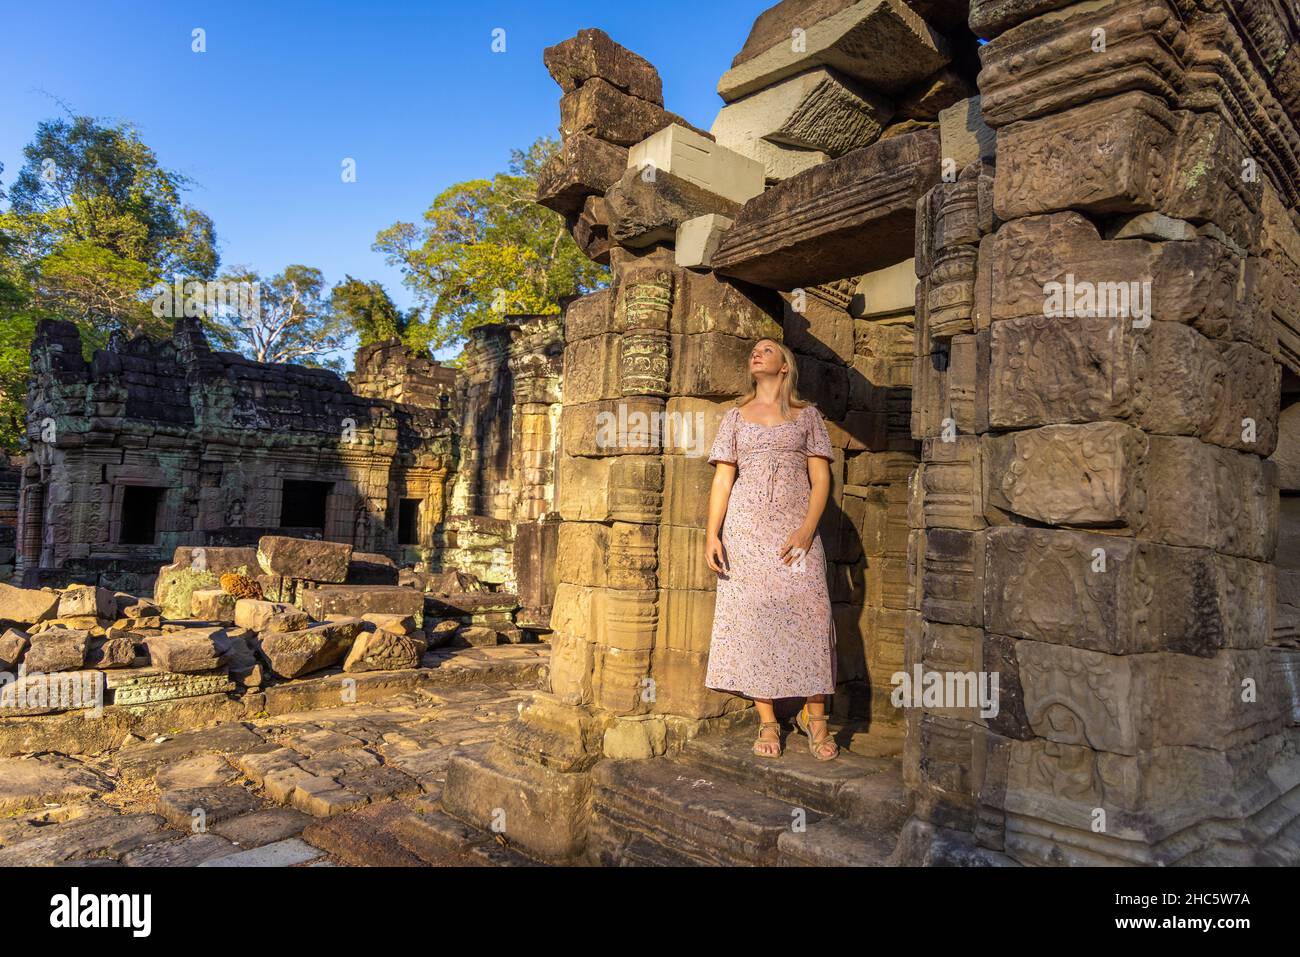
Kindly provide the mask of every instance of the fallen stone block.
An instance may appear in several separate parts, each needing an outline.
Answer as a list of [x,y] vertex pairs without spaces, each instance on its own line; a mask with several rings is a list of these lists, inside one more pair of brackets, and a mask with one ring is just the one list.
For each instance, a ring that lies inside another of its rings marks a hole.
[[119,635],[91,641],[87,657],[87,664],[92,667],[104,669],[125,668],[131,667],[136,659],[135,641],[129,637]]
[[399,572],[393,560],[384,555],[354,551],[351,560],[346,584],[357,585],[397,585],[399,581]]
[[362,586],[326,585],[305,589],[302,595],[302,607],[311,617],[319,621],[370,614],[412,615],[417,625],[422,625],[425,599],[421,592],[413,588],[402,586]]
[[90,635],[88,631],[67,629],[47,629],[31,637],[31,643],[24,660],[26,671],[45,673],[78,670],[84,667],[89,645]]
[[229,694],[237,688],[223,669],[216,673],[180,674],[152,671],[141,673],[144,669],[131,669],[124,672],[117,672],[123,676],[120,683],[109,682],[113,696],[113,703],[117,705],[135,705],[215,694]]
[[80,616],[111,620],[116,618],[116,604],[112,591],[95,586],[80,586],[71,588],[64,592],[60,598],[58,616],[63,619]]
[[0,582],[0,624],[31,625],[55,617],[60,601],[60,595],[56,592],[33,589],[19,588]]
[[352,545],[277,536],[264,536],[259,542],[257,553],[258,564],[266,574],[280,577],[319,582],[342,583],[346,581],[352,550]]
[[361,633],[356,639],[344,663],[344,672],[382,671],[407,669],[419,667],[420,655],[423,650],[412,638],[383,631]]
[[235,595],[227,593],[223,588],[212,588],[196,589],[191,596],[191,613],[195,618],[212,621],[233,622],[236,599]]
[[233,621],[236,626],[256,632],[273,632],[296,631],[308,627],[312,618],[305,612],[291,604],[252,599],[242,599],[235,604]]
[[150,638],[145,641],[152,664],[163,671],[175,674],[182,674],[209,671],[222,667],[226,662],[225,648],[226,634],[220,627],[205,628],[191,628]]
[[24,632],[11,628],[0,635],[0,671],[12,671],[16,669],[23,653],[29,645],[29,636]]
[[276,633],[263,637],[260,650],[273,672],[281,677],[292,678],[334,665],[345,657],[364,624],[360,619],[345,619],[340,621],[329,622],[296,632]]

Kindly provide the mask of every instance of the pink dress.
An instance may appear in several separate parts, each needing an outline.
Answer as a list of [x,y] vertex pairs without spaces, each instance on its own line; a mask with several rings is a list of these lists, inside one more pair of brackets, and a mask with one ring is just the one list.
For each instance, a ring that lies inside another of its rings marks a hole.
[[804,560],[786,566],[779,557],[783,543],[806,517],[810,492],[807,457],[816,455],[834,461],[829,436],[820,411],[805,405],[795,420],[773,426],[749,423],[735,406],[724,415],[707,461],[736,463],[738,468],[721,534],[729,571],[719,577],[705,686],[754,698],[800,697],[834,693],[836,668],[835,631],[827,584],[825,553],[819,533],[815,535]]

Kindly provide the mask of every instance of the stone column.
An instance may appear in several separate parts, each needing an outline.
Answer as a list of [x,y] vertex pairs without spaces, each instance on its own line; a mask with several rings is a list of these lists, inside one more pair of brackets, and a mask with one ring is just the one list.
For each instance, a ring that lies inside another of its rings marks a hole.
[[[925,332],[919,336],[916,434],[924,439],[924,463],[913,504],[917,604],[910,621],[908,659],[928,671],[998,673],[1000,688],[997,713],[944,700],[910,709],[906,774],[918,807],[903,844],[914,861],[1006,860],[1030,864],[1251,863],[1283,859],[1300,770],[1266,645],[1272,631],[1277,499],[1271,464],[1279,405],[1279,349],[1261,284],[1260,255],[1271,243],[1295,244],[1293,217],[1280,211],[1266,226],[1260,211],[1292,204],[1294,156],[1273,125],[1284,113],[1243,48],[1244,23],[1231,19],[1229,5],[1137,1],[1078,5],[1029,19],[1058,4],[972,4],[972,27],[992,40],[982,51],[982,115],[998,134],[991,197],[985,173],[970,167],[929,198],[943,225],[931,231]],[[947,309],[948,260],[968,262],[975,241],[978,260],[970,318]],[[959,213],[973,187],[975,223]]]

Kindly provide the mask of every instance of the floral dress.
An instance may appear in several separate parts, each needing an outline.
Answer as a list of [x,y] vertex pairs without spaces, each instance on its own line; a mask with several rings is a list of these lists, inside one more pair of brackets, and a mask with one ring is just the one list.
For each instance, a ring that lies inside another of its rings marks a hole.
[[812,406],[803,406],[795,420],[771,426],[749,423],[735,406],[724,415],[707,461],[736,463],[738,470],[721,532],[728,572],[719,576],[705,686],[756,698],[801,697],[834,693],[836,669],[835,631],[829,598],[824,547],[817,533],[803,559],[786,566],[781,560],[781,546],[806,517],[810,493],[807,457],[816,456],[834,461],[830,440],[822,415]]

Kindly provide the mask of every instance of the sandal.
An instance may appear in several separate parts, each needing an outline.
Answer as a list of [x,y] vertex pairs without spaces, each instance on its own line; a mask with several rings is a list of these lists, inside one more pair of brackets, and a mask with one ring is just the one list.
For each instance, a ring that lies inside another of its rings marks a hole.
[[[781,726],[778,721],[760,723],[759,735],[753,746],[753,753],[758,756],[770,758],[776,758],[781,756],[783,750],[780,736]],[[769,728],[776,729],[776,740],[763,737],[763,731]],[[769,749],[773,744],[776,748],[775,753]]]
[[[810,753],[819,761],[826,761],[834,759],[839,753],[839,748],[829,731],[828,721],[830,717],[824,713],[820,715],[809,715],[806,704],[797,714],[795,720],[796,725],[802,733],[808,736]],[[818,740],[814,740],[809,725],[813,722],[821,722],[826,729],[825,735]],[[827,754],[825,750],[828,745],[832,750]]]

